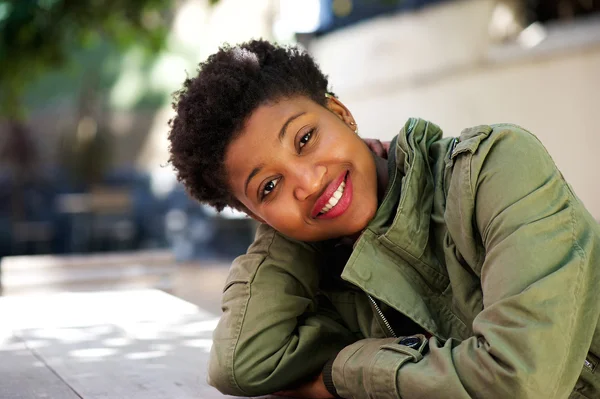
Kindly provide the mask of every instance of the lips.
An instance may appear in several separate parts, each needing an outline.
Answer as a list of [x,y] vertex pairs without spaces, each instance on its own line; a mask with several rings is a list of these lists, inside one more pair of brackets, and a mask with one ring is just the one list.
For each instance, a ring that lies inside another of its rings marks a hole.
[[[344,171],[339,177],[332,181],[327,187],[321,196],[316,201],[311,214],[312,218],[327,219],[336,217],[344,213],[349,206],[352,198],[352,186],[349,171]],[[340,186],[345,181],[345,186],[341,198],[337,197],[339,199],[330,201]],[[331,203],[335,203],[335,205],[331,207]],[[325,213],[322,213],[324,209],[327,209]],[[328,209],[324,207],[328,204]]]

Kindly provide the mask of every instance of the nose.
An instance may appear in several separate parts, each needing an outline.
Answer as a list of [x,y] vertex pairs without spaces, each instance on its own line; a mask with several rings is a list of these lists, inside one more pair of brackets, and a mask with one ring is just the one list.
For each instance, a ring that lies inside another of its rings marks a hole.
[[294,180],[294,195],[296,199],[303,201],[315,194],[318,194],[322,188],[323,183],[327,168],[322,165],[302,165],[299,163],[294,163],[291,167],[291,174]]

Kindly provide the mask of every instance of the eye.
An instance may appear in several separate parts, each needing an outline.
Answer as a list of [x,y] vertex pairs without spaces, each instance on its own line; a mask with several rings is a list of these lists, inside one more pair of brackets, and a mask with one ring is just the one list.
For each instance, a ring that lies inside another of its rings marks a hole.
[[301,148],[305,146],[311,138],[313,134],[314,130],[315,129],[312,129],[300,139],[299,144],[299,148]]
[[263,187],[261,194],[261,199],[263,199],[272,192],[275,188],[279,181],[279,179],[275,179],[268,181]]

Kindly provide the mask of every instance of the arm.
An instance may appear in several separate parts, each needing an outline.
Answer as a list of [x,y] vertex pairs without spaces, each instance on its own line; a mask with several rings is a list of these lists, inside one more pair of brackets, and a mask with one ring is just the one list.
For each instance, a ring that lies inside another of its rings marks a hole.
[[600,232],[597,224],[573,194],[547,153],[534,136],[516,127],[497,127],[487,139],[456,157],[450,190],[461,190],[460,196],[470,196],[472,208],[464,223],[472,219],[485,246],[485,261],[474,272],[480,274],[485,308],[473,321],[474,336],[462,341],[429,339],[428,352],[409,349],[392,340],[362,340],[342,350],[333,363],[333,379],[339,394],[344,397],[401,398],[566,398],[570,394],[581,371],[595,331],[600,311]]
[[318,286],[318,254],[313,247],[287,239],[263,224],[258,230],[255,241],[246,254],[236,259],[232,267],[222,299],[223,314],[214,334],[214,340],[209,363],[209,383],[225,394],[244,396],[262,395],[286,389],[316,375],[327,361],[346,345],[355,340],[336,315],[325,303],[319,303]]
[[[256,238],[246,254],[241,256],[234,261],[223,295],[222,304],[223,314],[214,334],[214,340],[209,363],[209,383],[224,393],[244,396],[265,394],[288,389],[310,379],[309,383],[319,383],[319,377],[312,379],[320,371],[324,364],[346,345],[355,341],[355,337],[345,327],[334,309],[326,303],[318,303],[319,270],[320,258],[314,247],[285,238],[266,225],[260,225]],[[390,143],[372,139],[365,139],[365,143],[379,156],[386,158]],[[302,394],[301,389],[295,393]]]

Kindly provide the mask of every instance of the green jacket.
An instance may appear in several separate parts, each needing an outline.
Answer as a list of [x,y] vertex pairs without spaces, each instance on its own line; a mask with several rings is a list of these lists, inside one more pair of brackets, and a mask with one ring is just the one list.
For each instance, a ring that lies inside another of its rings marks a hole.
[[[410,119],[392,144],[389,189],[376,215],[355,244],[348,261],[332,243],[307,244],[291,240],[262,225],[252,247],[234,262],[223,294],[223,315],[215,332],[209,367],[209,382],[225,394],[249,396],[271,393],[298,384],[323,370],[324,364],[333,359],[333,366],[328,370],[339,395],[346,398],[599,398],[600,312],[600,228],[572,191],[539,141],[530,133],[514,125],[480,126],[463,131],[459,139],[443,138],[440,128],[424,120]],[[401,316],[394,326],[385,315]]]

